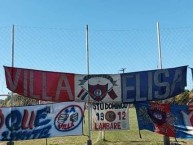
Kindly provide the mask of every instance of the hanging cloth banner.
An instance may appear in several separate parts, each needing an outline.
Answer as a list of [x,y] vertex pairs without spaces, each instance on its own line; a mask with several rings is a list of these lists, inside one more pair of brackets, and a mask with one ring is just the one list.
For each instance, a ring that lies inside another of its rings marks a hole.
[[8,89],[23,96],[39,100],[50,101],[57,102],[74,101],[74,74],[45,71],[36,70],[19,68],[11,67],[4,67],[5,71],[6,80],[7,86]]
[[121,78],[119,74],[109,75],[111,74],[100,74],[96,75],[76,75],[75,84],[75,96],[76,96],[75,100],[78,101],[88,101],[88,99],[92,102],[122,102],[121,95]]
[[6,82],[8,89],[23,96],[29,97],[35,99],[47,101],[59,102],[72,101],[80,101],[103,102],[107,103],[112,102],[122,102],[129,103],[145,101],[149,101],[162,100],[173,97],[184,91],[186,84],[186,79],[187,65],[182,67],[173,68],[167,69],[146,71],[140,72],[129,73],[119,74],[107,74],[85,75],[68,73],[64,73],[44,71],[11,67],[4,67],[5,69]]
[[184,92],[186,84],[187,66],[183,66],[181,67],[172,68],[166,69],[161,69],[149,71],[145,71],[130,73],[125,73],[121,75],[122,88],[122,92],[123,102],[132,103],[132,102],[153,101],[168,99],[169,98],[174,97],[179,94],[183,92]]
[[147,103],[137,103],[135,104],[137,117],[138,122],[138,126],[140,130],[147,129],[145,130],[150,130],[150,131],[165,135],[166,136],[175,137],[175,132],[173,124],[170,119],[171,115],[169,104]]
[[193,139],[193,109],[192,111],[193,106],[179,105],[162,104],[154,103],[137,103],[135,104],[138,123],[139,129],[142,130],[144,129],[171,137],[180,138],[189,138]]
[[96,131],[100,131],[104,130],[108,131],[117,130],[125,130],[129,129],[129,123],[128,104],[120,103],[93,103],[92,108],[92,130]]
[[84,103],[66,102],[62,102],[64,103],[58,103],[42,105],[29,106],[19,107],[15,107],[11,108],[11,107],[0,108],[0,141],[6,141],[27,140],[34,139],[47,138],[59,136],[78,135],[82,135],[83,131],[83,125],[84,107]]

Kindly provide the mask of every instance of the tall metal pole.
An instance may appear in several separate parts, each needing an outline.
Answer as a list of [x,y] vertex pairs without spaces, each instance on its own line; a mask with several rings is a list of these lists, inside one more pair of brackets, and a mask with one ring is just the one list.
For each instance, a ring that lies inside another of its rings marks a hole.
[[[90,96],[88,92],[88,102],[87,100],[88,108],[88,136],[87,145],[92,145],[91,134],[91,105],[92,107],[90,100]],[[89,52],[88,37],[88,25],[86,25],[86,47],[87,61],[87,73],[88,77],[90,73],[89,70]],[[89,79],[88,81],[88,86],[89,84]]]
[[160,69],[162,69],[162,61],[161,48],[161,44],[160,35],[160,31],[159,22],[157,22],[157,35],[158,49],[158,56],[159,60],[158,67]]
[[[157,22],[157,34],[158,48],[158,53],[159,57],[158,55],[159,61],[158,67],[159,65],[159,67],[157,68],[162,69],[162,57],[161,53],[162,55],[161,50],[161,44],[160,35],[160,31],[159,22]],[[164,141],[164,145],[170,145],[170,141],[169,137],[164,135],[163,139]]]
[[[11,66],[14,67],[14,24],[12,27],[12,44],[11,53],[12,51],[11,56]],[[13,92],[11,92],[11,106],[13,106]]]
[[[11,66],[14,67],[14,24],[12,27],[12,32],[11,39],[12,43],[11,52]],[[11,90],[11,96],[10,100],[11,104],[11,109],[12,107],[13,106],[14,106],[13,102],[14,104],[13,99],[13,93]],[[14,143],[11,139],[11,141],[7,142],[7,145],[14,145]],[[12,121],[11,122],[12,124]],[[11,131],[12,133],[12,130]]]

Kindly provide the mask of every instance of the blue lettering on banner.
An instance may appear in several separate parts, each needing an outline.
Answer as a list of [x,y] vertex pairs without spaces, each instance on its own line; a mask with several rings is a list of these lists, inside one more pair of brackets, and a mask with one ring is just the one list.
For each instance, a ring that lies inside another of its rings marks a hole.
[[[17,110],[13,110],[13,112],[12,110],[10,114],[8,114],[8,116],[6,118],[5,123],[7,127],[10,131],[15,130],[19,130],[20,128],[20,126],[19,126],[21,122],[22,117],[21,113]],[[11,125],[10,123],[11,121]]]
[[46,107],[42,109],[37,111],[37,113],[34,125],[36,127],[41,126],[47,124],[52,120],[49,119],[45,120],[40,122],[41,119],[45,119],[46,118],[48,113],[50,113],[50,107]]
[[187,66],[181,66],[183,67],[179,67],[167,69],[162,69],[147,71],[128,73],[121,74],[122,86],[122,96],[123,102],[132,103],[132,102],[149,101],[163,100],[169,98],[173,97],[178,94],[184,91],[186,84],[186,82]]
[[24,140],[33,139],[44,138],[48,138],[50,135],[49,130],[53,127],[50,125],[47,126],[40,129],[37,129],[28,131],[24,130],[18,131],[9,132],[11,131],[6,131],[2,133],[2,139],[0,140],[4,141],[17,140]]
[[30,113],[28,110],[24,109],[24,110],[20,112],[20,111],[16,109],[11,111],[7,116],[4,116],[4,115],[1,109],[0,110],[0,118],[4,120],[1,120],[0,127],[2,127],[5,122],[5,125],[8,130],[1,132],[2,139],[0,140],[3,141],[23,140],[33,139],[44,138],[48,138],[50,135],[50,130],[52,127],[53,126],[49,124],[51,121],[51,119],[48,119],[47,116],[50,112],[50,107],[48,106],[45,107],[40,109],[36,111],[36,113],[34,116],[34,111],[35,110],[31,111],[31,115],[29,115]]

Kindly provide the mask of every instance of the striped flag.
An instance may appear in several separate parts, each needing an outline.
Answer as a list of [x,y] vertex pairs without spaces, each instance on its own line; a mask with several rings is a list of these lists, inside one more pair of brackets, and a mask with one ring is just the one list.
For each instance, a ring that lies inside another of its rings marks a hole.
[[86,96],[87,98],[88,93],[86,89],[82,88],[77,97],[81,99],[81,100],[85,100]]

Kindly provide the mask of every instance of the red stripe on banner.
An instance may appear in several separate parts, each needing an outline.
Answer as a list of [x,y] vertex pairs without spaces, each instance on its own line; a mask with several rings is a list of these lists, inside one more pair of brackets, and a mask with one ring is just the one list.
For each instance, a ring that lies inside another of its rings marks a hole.
[[108,94],[113,100],[118,97],[114,91],[113,89],[109,91]]
[[[188,108],[189,111],[193,111],[193,105],[189,105]],[[193,116],[191,116],[190,119],[191,124],[193,127]]]
[[24,110],[24,113],[22,123],[22,129],[27,129],[28,128],[27,125],[27,121],[29,114],[27,110]]
[[29,128],[32,129],[33,129],[34,122],[35,118],[35,115],[34,111],[32,111],[29,123]]
[[40,100],[57,102],[74,101],[75,92],[74,89],[74,74],[67,73],[53,72],[37,70],[19,68],[11,67],[4,67],[5,71],[6,80],[7,88],[12,91],[21,95],[24,96],[31,98]]
[[77,97],[79,98],[83,93],[84,92],[85,92],[83,88],[79,93]]

